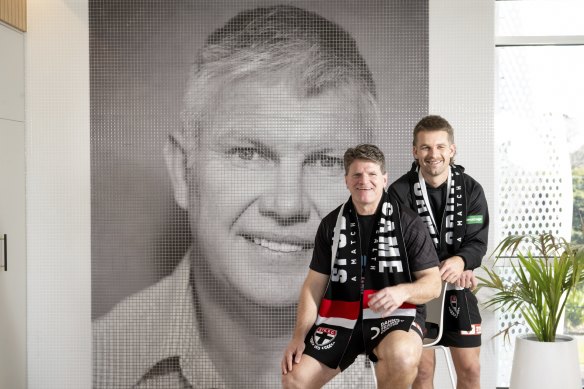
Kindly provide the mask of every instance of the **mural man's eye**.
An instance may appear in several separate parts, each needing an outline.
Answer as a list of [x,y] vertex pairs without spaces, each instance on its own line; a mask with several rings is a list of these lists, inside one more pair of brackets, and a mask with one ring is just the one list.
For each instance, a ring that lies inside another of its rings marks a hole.
[[315,154],[317,155],[312,155],[306,159],[305,164],[309,166],[316,167],[331,169],[342,168],[343,166],[343,159],[324,154]]
[[242,160],[247,161],[252,161],[262,159],[266,159],[261,151],[254,147],[235,147],[228,150],[227,155],[234,156]]

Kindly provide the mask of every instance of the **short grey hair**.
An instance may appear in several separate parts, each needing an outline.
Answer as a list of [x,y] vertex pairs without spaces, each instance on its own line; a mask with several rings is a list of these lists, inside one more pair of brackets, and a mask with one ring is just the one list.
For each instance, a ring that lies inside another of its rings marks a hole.
[[316,96],[330,90],[349,93],[355,95],[359,104],[364,128],[359,130],[372,133],[378,126],[379,116],[373,77],[352,36],[338,25],[315,13],[289,5],[279,5],[246,10],[236,15],[223,26],[208,36],[191,70],[184,99],[184,107],[182,115],[184,137],[191,133],[197,136],[206,118],[216,110],[223,90],[227,86],[244,79],[267,76],[280,77],[289,83],[300,97]]
[[386,174],[386,166],[384,153],[376,146],[371,144],[361,144],[352,148],[348,148],[345,153],[343,158],[345,173],[345,175],[348,175],[349,169],[351,164],[356,160],[364,160],[373,162],[379,165],[381,170],[382,174]]

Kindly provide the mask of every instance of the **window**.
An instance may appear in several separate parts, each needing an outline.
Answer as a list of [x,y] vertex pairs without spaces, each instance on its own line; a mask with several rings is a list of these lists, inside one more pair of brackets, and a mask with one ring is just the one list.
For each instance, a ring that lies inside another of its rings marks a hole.
[[[584,13],[584,1],[558,1],[516,0],[518,1],[496,1],[496,106],[495,130],[498,167],[496,221],[499,238],[510,233],[550,231],[584,244],[583,224],[584,214],[584,70],[584,24],[579,20]],[[580,361],[584,364],[584,293],[582,289],[573,294],[567,304],[564,331],[579,339]],[[500,347],[498,386],[508,386],[512,352],[507,344]],[[515,321],[523,321],[518,315],[501,314],[498,319],[501,328]],[[514,327],[512,336],[527,332],[527,326]]]

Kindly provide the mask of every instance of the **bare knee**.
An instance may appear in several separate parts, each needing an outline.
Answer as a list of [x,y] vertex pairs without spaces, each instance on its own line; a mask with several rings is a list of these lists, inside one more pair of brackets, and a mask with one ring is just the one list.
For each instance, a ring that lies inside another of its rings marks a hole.
[[309,356],[305,355],[302,358],[300,363],[294,365],[292,370],[286,374],[283,374],[281,379],[282,387],[286,389],[305,389],[320,388],[333,378],[341,370],[337,369],[331,369]]
[[378,388],[405,388],[410,386],[413,382],[416,376],[418,363],[418,359],[413,353],[407,353],[401,356],[395,355],[387,355],[383,358],[380,358],[376,365],[375,370]]
[[398,347],[401,345],[391,345],[394,347],[387,347],[376,349],[376,353],[380,363],[385,363],[396,369],[405,369],[409,370],[413,369],[417,369],[420,362],[420,351],[415,347]]
[[294,371],[290,372],[286,373],[288,374],[283,374],[281,380],[283,389],[292,389],[303,388],[302,384],[300,377],[297,376]]
[[413,372],[417,371],[419,365],[420,357],[420,353],[410,349],[406,352],[403,350],[393,353],[386,359],[394,366],[396,371],[404,371]]
[[480,377],[480,364],[479,360],[466,360],[461,362],[457,368],[457,375],[459,378],[459,380],[463,380],[469,382],[477,382]]
[[458,378],[459,388],[463,389],[470,388],[480,388],[480,348],[455,348],[451,347],[451,352],[457,375]]
[[[389,336],[383,340],[381,345],[375,349],[375,353],[379,359],[375,369],[378,379],[390,383],[401,384],[411,384],[416,376],[422,350],[421,341],[398,330],[396,336]],[[402,387],[397,384],[396,387]]]
[[415,383],[416,382],[425,383],[433,381],[435,370],[435,359],[433,350],[425,350],[418,366],[418,371]]
[[297,389],[318,388],[322,386],[317,378],[318,377],[312,377],[299,369],[295,369],[282,376],[281,383],[282,381],[282,388],[287,389]]

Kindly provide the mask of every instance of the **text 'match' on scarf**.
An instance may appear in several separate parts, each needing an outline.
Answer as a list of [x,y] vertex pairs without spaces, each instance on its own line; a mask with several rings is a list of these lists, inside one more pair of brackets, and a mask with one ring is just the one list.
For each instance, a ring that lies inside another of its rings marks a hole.
[[366,352],[373,350],[390,329],[402,329],[408,332],[416,316],[416,305],[406,303],[386,318],[368,308],[369,297],[385,287],[411,281],[411,275],[400,223],[398,206],[385,191],[376,213],[375,228],[371,238],[367,264],[363,270],[364,281],[362,294],[362,276],[360,238],[357,213],[350,198],[342,209],[342,215],[339,219],[338,247],[332,267],[329,283],[320,305],[317,320],[307,335],[306,341],[308,353],[318,355],[318,360],[332,368],[338,367],[359,317],[363,318],[362,326]]

